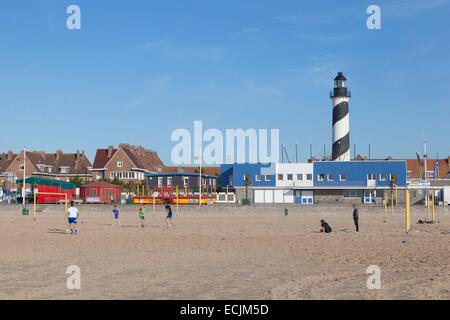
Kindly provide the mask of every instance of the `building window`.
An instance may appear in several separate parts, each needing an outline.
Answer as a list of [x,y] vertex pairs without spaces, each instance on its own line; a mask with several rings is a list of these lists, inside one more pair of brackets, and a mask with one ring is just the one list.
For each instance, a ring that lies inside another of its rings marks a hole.
[[261,181],[262,180],[262,176],[260,175],[255,175],[255,180],[257,181]]
[[319,181],[324,181],[324,179],[325,175],[323,174],[318,174],[317,179]]
[[24,165],[20,165],[19,167],[19,171],[24,171],[25,168]]
[[189,177],[183,177],[183,184],[184,186],[188,186],[189,184]]
[[380,174],[380,178],[379,176],[380,181],[386,181],[386,174]]
[[66,174],[69,173],[70,168],[68,167],[60,167],[60,173]]
[[163,183],[163,177],[158,177],[158,187],[162,187]]
[[124,163],[122,162],[124,161],[117,161],[117,167],[119,168],[123,168]]
[[375,174],[368,174],[367,176],[367,180],[375,180]]
[[293,174],[287,174],[287,180],[289,181],[293,181]]
[[307,181],[312,181],[312,174],[308,174],[306,175]]
[[297,174],[297,181],[303,181],[303,174]]
[[272,181],[272,176],[270,175],[265,175],[265,181],[267,182]]
[[395,174],[390,174],[389,177],[390,181],[395,181],[397,178]]
[[284,179],[284,175],[282,174],[278,174],[277,180],[278,178],[279,181],[283,181]]
[[410,178],[411,178],[412,174],[412,171],[408,171],[407,173],[407,177]]
[[172,177],[167,177],[167,186],[170,186],[168,187],[172,186]]
[[327,177],[328,182],[329,181],[333,181],[334,179],[334,175],[332,174],[328,174]]
[[340,174],[339,178],[341,182],[342,181],[347,181],[347,174]]
[[348,190],[344,190],[344,197],[351,198],[361,198],[362,196],[362,190],[350,189]]

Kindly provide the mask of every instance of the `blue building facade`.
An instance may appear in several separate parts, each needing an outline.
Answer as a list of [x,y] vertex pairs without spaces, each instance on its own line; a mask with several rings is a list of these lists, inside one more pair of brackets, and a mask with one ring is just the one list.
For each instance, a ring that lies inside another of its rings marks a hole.
[[253,164],[247,163],[239,163],[235,164],[222,164],[221,167],[220,182],[222,189],[228,186],[238,188],[246,186],[244,182],[247,176],[252,187],[276,187],[276,182],[274,174],[266,174],[268,170],[272,169],[272,164],[267,164],[257,163]]
[[407,170],[406,161],[389,161],[333,161],[315,162],[311,164],[254,164],[242,163],[222,165],[220,179],[222,189],[228,186],[235,187],[238,199],[243,196],[241,189],[245,188],[245,178],[250,181],[250,199],[255,203],[282,203],[303,204],[326,203],[349,203],[360,202],[369,204],[381,202],[386,195],[384,190],[389,190],[393,185],[397,190],[407,188]]
[[398,187],[406,187],[407,183],[407,176],[406,161],[364,161],[330,162],[314,162],[314,187],[331,188],[341,187],[360,188],[388,188],[393,180]]

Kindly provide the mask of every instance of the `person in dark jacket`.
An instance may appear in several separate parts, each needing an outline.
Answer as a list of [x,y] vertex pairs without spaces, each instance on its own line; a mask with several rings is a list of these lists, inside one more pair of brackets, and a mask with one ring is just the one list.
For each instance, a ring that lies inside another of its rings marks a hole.
[[356,204],[353,204],[353,218],[356,230],[356,232],[359,232],[359,213],[358,208]]
[[327,233],[331,233],[332,232],[332,228],[331,227],[326,221],[322,219],[320,222],[321,224],[321,232]]

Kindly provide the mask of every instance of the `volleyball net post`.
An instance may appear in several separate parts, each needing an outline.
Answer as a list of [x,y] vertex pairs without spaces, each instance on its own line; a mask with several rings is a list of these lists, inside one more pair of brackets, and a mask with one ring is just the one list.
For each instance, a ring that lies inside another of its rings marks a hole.
[[44,192],[40,192],[36,190],[33,195],[33,218],[34,222],[36,220],[37,210],[37,199],[38,195],[43,195],[58,196],[62,196],[64,197],[65,213],[67,213],[68,209],[68,197],[66,193],[60,193]]
[[410,191],[408,190],[406,190],[405,199],[405,230],[407,235],[411,229],[411,216],[410,197]]
[[176,189],[176,212],[178,216],[179,210],[179,188],[177,184]]

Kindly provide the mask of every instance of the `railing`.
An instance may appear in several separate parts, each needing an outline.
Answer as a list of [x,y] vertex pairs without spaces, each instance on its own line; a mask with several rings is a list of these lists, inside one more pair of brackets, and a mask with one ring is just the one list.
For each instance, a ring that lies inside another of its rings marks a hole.
[[351,98],[351,90],[338,90],[336,91],[330,91],[330,98],[339,97],[346,97]]

